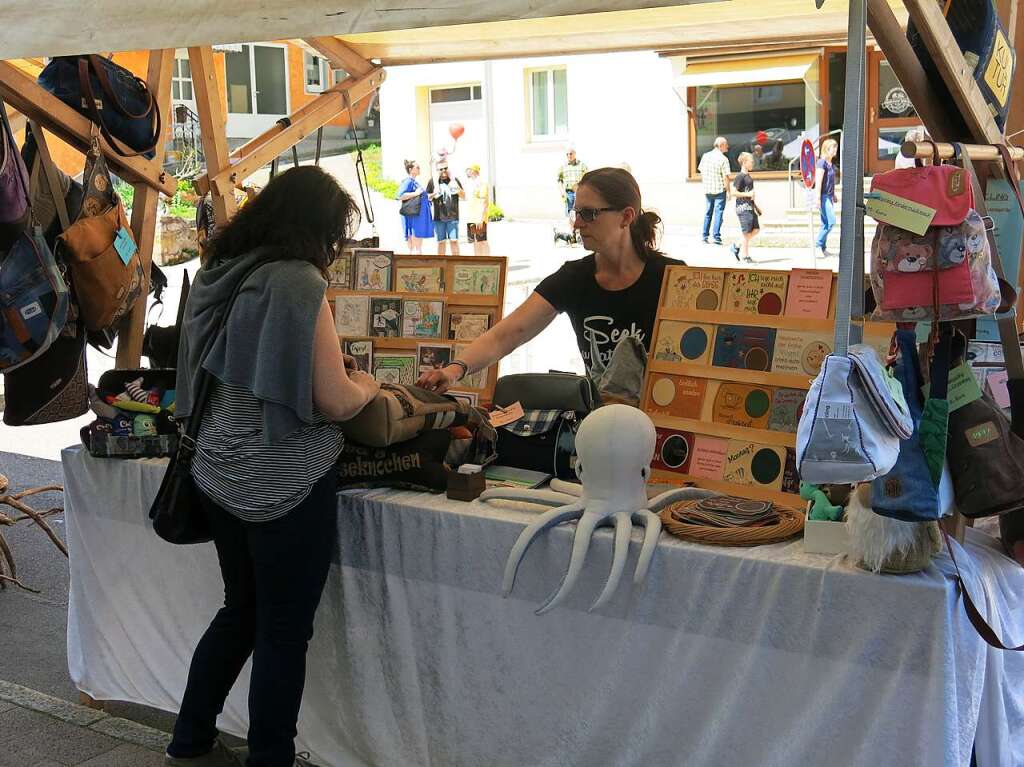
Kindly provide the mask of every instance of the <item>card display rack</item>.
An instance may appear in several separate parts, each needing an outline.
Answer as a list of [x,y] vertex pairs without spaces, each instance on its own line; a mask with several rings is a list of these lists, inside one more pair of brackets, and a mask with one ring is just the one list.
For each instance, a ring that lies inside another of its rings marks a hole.
[[[347,346],[355,342],[372,342],[371,372],[379,379],[409,382],[409,365],[413,365],[413,381],[425,364],[439,364],[458,357],[460,348],[471,343],[471,338],[456,338],[467,328],[474,328],[473,337],[485,326],[492,327],[502,318],[508,259],[504,257],[405,255],[383,250],[357,249],[342,254],[332,269],[332,277],[327,295],[340,337]],[[460,395],[481,406],[490,406],[499,369],[496,364],[455,385],[450,393]]]
[[[656,481],[697,486],[743,497],[769,500],[789,507],[802,508],[795,462],[796,429],[808,389],[833,345],[837,277],[828,270],[761,270],[682,267],[667,268],[663,282],[641,405],[656,425],[658,434],[652,476]],[[894,328],[890,323],[864,323],[864,343],[873,346],[884,360]]]

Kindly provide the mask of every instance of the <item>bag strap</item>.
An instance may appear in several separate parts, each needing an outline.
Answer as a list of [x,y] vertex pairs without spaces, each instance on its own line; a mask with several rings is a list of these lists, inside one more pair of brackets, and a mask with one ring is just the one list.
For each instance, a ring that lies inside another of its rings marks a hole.
[[61,187],[43,130],[36,121],[30,120],[28,124],[35,138],[38,157],[45,179],[48,190],[53,200],[57,215],[60,221],[62,234],[70,225],[70,220],[65,198],[61,191]]
[[179,302],[175,324],[174,341],[174,349],[179,348],[180,340],[185,308],[190,290],[190,279],[187,270],[183,270],[183,282],[179,297]]
[[141,113],[132,113],[120,100],[115,90],[110,83],[107,67],[107,63],[118,66],[95,54],[87,56],[91,68],[95,74],[100,86],[107,98],[117,111],[125,117],[131,119],[140,119],[146,117],[157,107],[147,84],[135,75],[131,74],[132,78],[140,85],[147,95],[147,105]]
[[355,120],[352,109],[351,99],[347,90],[343,94],[345,103],[348,111],[351,128],[356,150],[355,168],[367,222],[371,225],[374,236],[376,232],[375,220],[371,196],[368,190],[368,181],[363,157],[357,134]]
[[1007,646],[998,636],[991,626],[980,613],[967,588],[961,572],[951,543],[949,534],[940,526],[948,552],[956,572],[955,578],[959,592],[963,596],[965,610],[972,625],[978,634],[991,646],[997,649],[1009,651],[1024,651],[1024,644],[1013,647]]
[[[997,316],[997,324],[1004,354],[1004,359],[1009,379],[1024,380],[1024,356],[1021,351],[1017,328],[1016,307],[1012,304],[1008,311]],[[971,181],[975,199],[975,208],[985,222],[985,230],[992,254],[992,266],[998,278],[1006,283],[1005,274],[985,202],[985,198],[972,162],[967,152],[955,144],[961,151],[961,159]],[[1011,186],[1017,187],[1012,169],[1007,167]],[[1022,212],[1024,212],[1024,201],[1022,201]],[[1016,196],[1020,199],[1019,189]]]
[[[152,144],[141,150],[135,151],[123,144],[110,133],[96,105],[96,100],[92,87],[90,75],[90,56],[78,58],[79,81],[84,104],[92,122],[97,125],[111,148],[121,157],[131,157],[140,156],[155,149],[161,138],[161,117],[159,109],[147,87],[147,94],[155,114],[156,127]],[[101,82],[101,87],[116,109],[127,116],[138,120],[150,113],[150,109],[137,118],[126,112],[117,99],[107,90],[110,86],[105,71],[102,76],[97,72],[104,70],[101,64],[93,67],[97,74],[97,79]]]

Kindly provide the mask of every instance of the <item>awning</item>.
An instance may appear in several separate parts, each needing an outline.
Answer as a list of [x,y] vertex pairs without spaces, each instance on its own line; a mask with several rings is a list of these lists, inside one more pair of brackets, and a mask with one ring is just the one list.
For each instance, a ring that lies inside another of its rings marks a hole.
[[809,69],[817,63],[819,55],[811,53],[786,56],[752,58],[730,61],[688,63],[685,72],[676,78],[675,87],[681,91],[687,88],[702,86],[720,86],[803,80]]

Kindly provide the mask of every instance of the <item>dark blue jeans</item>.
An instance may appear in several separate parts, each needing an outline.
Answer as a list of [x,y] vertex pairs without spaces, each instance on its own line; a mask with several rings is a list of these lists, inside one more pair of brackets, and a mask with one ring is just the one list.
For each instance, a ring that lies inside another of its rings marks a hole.
[[721,229],[726,203],[726,194],[724,191],[718,194],[705,194],[706,199],[704,221],[702,235],[702,240],[707,240],[710,232],[714,241],[721,242]]
[[818,248],[824,250],[826,247],[829,234],[835,226],[836,222],[836,218],[834,208],[834,204],[831,198],[822,196],[820,200],[820,209],[821,227],[817,236],[816,243]]
[[570,190],[566,189],[565,193],[566,215],[569,215],[574,206],[576,194],[575,190]]
[[243,522],[204,496],[204,509],[210,519],[224,583],[225,601],[200,641],[192,658],[186,689],[168,753],[180,759],[208,754],[217,735],[216,719],[247,658],[253,657],[249,697],[248,767],[293,767],[297,719],[304,687],[307,647],[313,633],[313,620],[324,588],[336,539],[336,474],[333,470],[314,486],[305,500],[281,518],[263,523]]

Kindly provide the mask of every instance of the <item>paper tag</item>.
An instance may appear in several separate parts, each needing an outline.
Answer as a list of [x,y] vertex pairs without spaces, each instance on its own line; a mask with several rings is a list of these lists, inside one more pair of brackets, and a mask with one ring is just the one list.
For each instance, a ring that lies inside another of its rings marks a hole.
[[[970,367],[964,363],[949,371],[947,399],[949,406],[949,411],[954,412],[965,405],[982,398],[982,391]],[[923,389],[925,397],[930,396],[930,385],[926,385]]]
[[999,371],[994,371],[987,376],[986,381],[986,386],[989,394],[999,407],[1003,409],[1007,409],[1011,407],[1011,403],[1007,385],[1008,375],[1004,369]]
[[839,402],[821,401],[817,413],[818,419],[837,420],[854,420],[853,403],[845,402]]
[[1000,437],[998,429],[992,421],[987,421],[977,426],[971,427],[965,430],[965,436],[971,447],[976,448],[980,446],[995,441]]
[[114,240],[114,247],[123,263],[127,266],[137,250],[137,246],[129,232],[122,226],[117,233]]
[[882,191],[877,191],[877,198],[865,199],[866,213],[878,221],[884,222],[919,235],[924,235],[935,216],[936,210],[907,199]]
[[499,407],[489,413],[489,418],[490,422],[493,427],[498,427],[512,423],[520,419],[524,416],[524,411],[520,402],[516,402],[504,408]]

